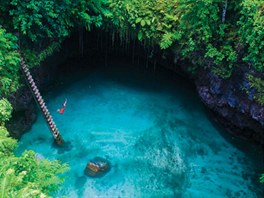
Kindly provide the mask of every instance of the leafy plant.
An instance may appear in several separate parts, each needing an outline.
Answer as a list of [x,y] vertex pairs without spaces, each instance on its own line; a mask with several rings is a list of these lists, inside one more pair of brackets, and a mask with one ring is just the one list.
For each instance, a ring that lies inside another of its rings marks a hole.
[[31,0],[27,1],[13,0],[11,1],[12,9],[10,10],[10,14],[13,19],[13,24],[14,28],[18,30],[21,34],[29,37],[33,41],[39,41],[44,38],[57,39],[63,38],[69,35],[70,29],[73,25],[72,21],[70,19],[71,15],[68,15],[72,12],[70,10],[71,2],[67,0],[65,1],[56,1],[52,0],[40,1]]
[[[193,63],[206,68],[212,68],[218,74],[225,78],[230,77],[237,59],[236,47],[234,44],[235,37],[233,29],[233,25],[221,22],[222,18],[220,14],[224,5],[222,1],[203,0],[199,1],[173,0],[164,1],[160,0],[141,1],[139,0],[109,0],[109,6],[111,14],[109,17],[115,26],[117,26],[121,36],[126,36],[128,30],[132,29],[137,32],[137,37],[139,41],[148,40],[155,44],[159,45],[162,51],[172,46],[177,49],[177,55],[183,59],[189,59]],[[234,3],[228,3],[228,9],[234,9]],[[228,18],[224,21],[230,21]]]
[[0,102],[0,126],[5,124],[4,123],[4,122],[9,120],[11,118],[12,108],[11,104],[5,99],[1,99]]
[[11,34],[6,32],[6,30],[0,27],[0,96],[8,95],[9,93],[13,92],[17,89],[19,85],[18,81],[19,77],[19,67],[20,59],[19,54],[17,51],[16,37]]
[[263,24],[264,20],[264,2],[261,0],[243,0],[240,5],[241,7],[241,16],[238,22],[237,23],[239,26],[239,33],[240,41],[247,50],[249,52],[244,54],[243,59],[246,62],[250,65],[251,65],[259,71],[263,71],[264,63],[264,55],[263,57],[264,49],[264,39],[263,41],[264,33],[264,28]]
[[60,183],[64,180],[56,175],[63,173],[68,170],[68,166],[66,164],[62,164],[58,161],[50,161],[43,159],[36,159],[36,154],[32,151],[25,151],[21,157],[16,157],[13,152],[17,145],[15,140],[9,137],[8,138],[8,133],[4,127],[0,125],[0,185],[0,197],[4,198],[9,197],[29,197],[27,198],[36,197],[49,197],[48,195],[52,192],[57,189]]
[[252,75],[248,74],[247,77],[247,78],[249,82],[250,88],[253,88],[254,90],[254,98],[259,104],[264,105],[264,80],[260,78],[256,77],[255,77]]
[[39,53],[33,50],[28,49],[24,49],[23,52],[23,54],[25,58],[27,64],[31,67],[37,66],[48,57],[52,55],[54,52],[59,51],[60,47],[60,44],[57,42],[53,42],[43,50],[42,49]]

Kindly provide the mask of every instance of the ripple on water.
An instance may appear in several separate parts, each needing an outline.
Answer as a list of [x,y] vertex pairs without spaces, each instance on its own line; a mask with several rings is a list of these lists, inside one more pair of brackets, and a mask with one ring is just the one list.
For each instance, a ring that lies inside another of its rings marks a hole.
[[[64,91],[51,90],[49,94],[45,95],[48,106],[64,139],[72,144],[66,149],[62,150],[52,147],[53,140],[43,119],[40,115],[30,131],[24,135],[19,143],[18,154],[25,149],[33,149],[41,155],[50,159],[57,159],[69,163],[71,170],[65,174],[66,178],[63,189],[56,193],[56,197],[64,195],[68,197],[126,197],[245,197],[249,198],[257,197],[256,190],[261,188],[253,183],[252,179],[257,174],[252,161],[243,153],[223,138],[219,133],[219,129],[215,128],[208,119],[197,97],[183,91],[183,83],[181,79],[162,81],[149,76],[147,85],[143,78],[135,78],[136,74],[126,76],[130,83],[120,80],[117,74],[94,72],[86,79],[81,79],[68,86],[56,88]],[[103,157],[111,162],[111,169],[103,178],[89,178],[84,175],[84,170],[88,161],[97,156]],[[65,98],[69,99],[66,111],[63,115],[56,114],[56,110]]]

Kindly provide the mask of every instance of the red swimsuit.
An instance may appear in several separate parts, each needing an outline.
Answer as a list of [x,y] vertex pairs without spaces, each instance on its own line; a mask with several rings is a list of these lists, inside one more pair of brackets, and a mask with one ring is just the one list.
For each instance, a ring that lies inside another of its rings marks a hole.
[[60,110],[59,108],[59,113],[62,114],[64,113],[65,109],[66,108],[61,108]]

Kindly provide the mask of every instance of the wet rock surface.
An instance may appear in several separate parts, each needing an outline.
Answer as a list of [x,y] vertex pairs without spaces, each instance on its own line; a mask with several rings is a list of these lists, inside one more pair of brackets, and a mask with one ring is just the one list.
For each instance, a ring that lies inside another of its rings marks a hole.
[[194,64],[184,60],[173,58],[174,57],[178,57],[177,54],[170,53],[166,55],[166,59],[160,58],[158,62],[163,66],[191,80],[195,85],[198,93],[202,101],[209,109],[211,111],[212,119],[218,122],[226,128],[230,133],[239,137],[253,142],[259,144],[264,145],[264,107],[262,106],[254,100],[254,90],[250,86],[247,78],[247,74],[250,74],[259,78],[264,79],[264,74],[259,72],[255,72],[247,67],[246,65],[241,65],[235,69],[231,77],[227,79],[223,79],[213,73],[209,70],[201,69],[196,73],[192,74],[190,71],[189,66]]
[[227,79],[222,79],[209,71],[200,71],[195,81],[196,83],[197,90],[201,99],[208,108],[213,111],[214,119],[221,123],[231,133],[240,137],[248,139],[261,144],[264,145],[264,107],[257,103],[250,94],[248,96],[244,89],[245,89],[243,85],[247,83],[246,74],[251,71],[247,71],[243,66],[235,72],[231,78]]
[[27,87],[23,87],[9,97],[9,101],[11,102],[13,108],[12,117],[6,124],[6,126],[11,136],[17,139],[20,139],[23,133],[31,128],[32,124],[36,119],[36,116],[33,103],[32,104],[33,98],[33,97],[30,91]]
[[94,159],[90,160],[87,164],[87,165],[85,169],[85,174],[90,177],[101,177],[105,175],[110,169],[110,165],[109,161],[103,158],[99,157],[95,157]]

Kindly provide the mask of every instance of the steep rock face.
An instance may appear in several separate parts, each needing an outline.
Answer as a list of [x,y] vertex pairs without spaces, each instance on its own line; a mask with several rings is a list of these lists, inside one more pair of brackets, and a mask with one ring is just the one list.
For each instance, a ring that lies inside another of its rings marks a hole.
[[201,70],[198,74],[195,80],[198,92],[202,100],[214,113],[216,120],[222,124],[232,133],[236,135],[259,143],[264,144],[264,107],[254,101],[251,94],[247,95],[245,89],[249,88],[244,86],[248,84],[248,80],[245,75],[251,72],[242,66],[237,71],[233,73],[232,77],[228,79],[222,79],[211,72],[206,70]]
[[198,93],[203,103],[211,110],[213,119],[220,123],[222,125],[232,134],[253,142],[264,145],[264,106],[262,106],[253,99],[255,92],[250,86],[247,76],[249,74],[255,75],[259,78],[264,79],[264,73],[254,72],[244,65],[239,66],[233,73],[231,77],[227,79],[223,79],[213,73],[209,70],[201,69],[195,74],[191,74],[189,66],[194,64],[193,63],[189,63],[180,59],[178,55],[172,51],[166,54],[164,59],[161,55],[158,59],[158,63],[170,70],[171,70],[189,79],[194,82]]
[[34,106],[31,102],[33,99],[32,95],[30,91],[27,87],[23,87],[9,97],[9,101],[11,102],[13,109],[12,115],[12,119],[8,122],[7,121],[6,126],[13,137],[19,139],[23,133],[25,131],[30,129],[31,125],[36,119],[36,115],[34,112]]

